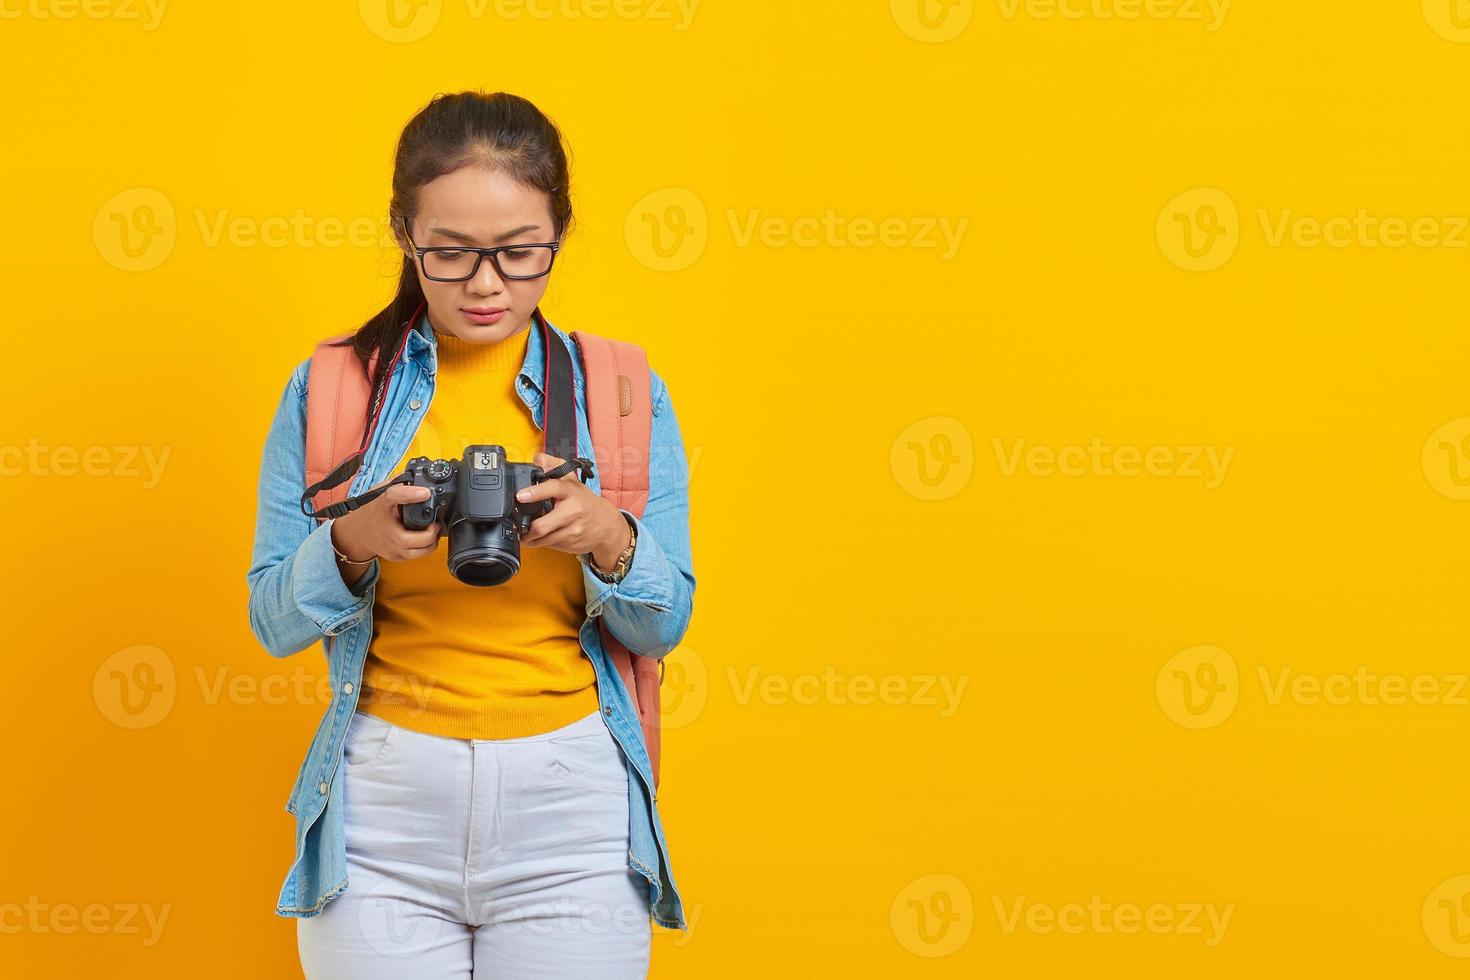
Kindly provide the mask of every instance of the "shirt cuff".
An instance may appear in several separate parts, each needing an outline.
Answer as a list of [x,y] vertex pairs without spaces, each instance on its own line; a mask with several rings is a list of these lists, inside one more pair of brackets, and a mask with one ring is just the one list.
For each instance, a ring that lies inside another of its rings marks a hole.
[[589,561],[583,560],[583,572],[588,597],[587,612],[590,618],[599,615],[603,604],[611,600],[629,601],[661,611],[671,609],[674,599],[671,578],[673,570],[657,541],[641,520],[626,509],[619,510],[636,530],[636,542],[633,557],[623,578],[617,583],[607,583],[594,575]]
[[302,614],[315,623],[325,635],[337,635],[354,625],[367,611],[369,604],[366,594],[378,580],[379,561],[375,557],[369,568],[349,590],[342,578],[330,537],[333,519],[328,519],[314,529],[302,543],[297,552],[293,569],[292,595]]

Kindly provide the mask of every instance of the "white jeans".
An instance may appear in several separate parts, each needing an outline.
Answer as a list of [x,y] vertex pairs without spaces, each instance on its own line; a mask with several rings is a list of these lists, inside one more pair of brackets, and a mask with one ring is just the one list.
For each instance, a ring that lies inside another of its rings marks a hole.
[[465,740],[421,734],[357,711],[350,722],[342,763],[349,886],[316,916],[298,919],[298,949],[307,980],[386,978],[424,980],[452,978],[623,980],[647,976],[651,937],[647,881],[628,867],[628,779],[620,750],[598,712],[542,735],[496,740]]

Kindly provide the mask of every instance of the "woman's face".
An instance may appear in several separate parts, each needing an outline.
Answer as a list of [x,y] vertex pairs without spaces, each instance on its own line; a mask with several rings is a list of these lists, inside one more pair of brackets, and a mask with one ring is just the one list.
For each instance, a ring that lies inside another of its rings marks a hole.
[[[413,243],[420,247],[461,245],[477,247],[556,242],[548,194],[517,182],[500,172],[472,165],[444,175],[421,187],[410,229]],[[403,242],[403,246],[414,261],[433,328],[473,343],[496,343],[528,327],[533,312],[545,292],[550,277],[522,280],[502,278],[489,258],[484,258],[472,279],[450,283],[425,277],[424,267]],[[511,275],[521,274],[531,257],[499,253],[502,264]]]

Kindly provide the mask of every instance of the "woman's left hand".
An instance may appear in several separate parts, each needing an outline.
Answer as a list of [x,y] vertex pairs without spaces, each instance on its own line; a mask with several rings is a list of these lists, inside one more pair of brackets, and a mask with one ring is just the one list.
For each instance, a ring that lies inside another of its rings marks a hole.
[[[594,492],[580,480],[577,472],[573,471],[560,478],[539,483],[518,493],[517,501],[523,504],[545,499],[554,501],[552,511],[534,520],[528,533],[520,542],[527,547],[545,547],[572,554],[591,553],[600,569],[609,570],[629,541],[630,529],[619,508],[609,500]],[[537,451],[531,462],[547,471],[561,465],[565,460]]]

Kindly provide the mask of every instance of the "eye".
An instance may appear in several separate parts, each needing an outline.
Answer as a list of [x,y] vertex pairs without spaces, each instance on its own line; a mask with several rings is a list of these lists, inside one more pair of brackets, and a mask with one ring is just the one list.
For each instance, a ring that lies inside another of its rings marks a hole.
[[432,253],[438,255],[443,259],[447,261],[452,261],[461,258],[470,253],[463,250],[453,249],[448,249]]

